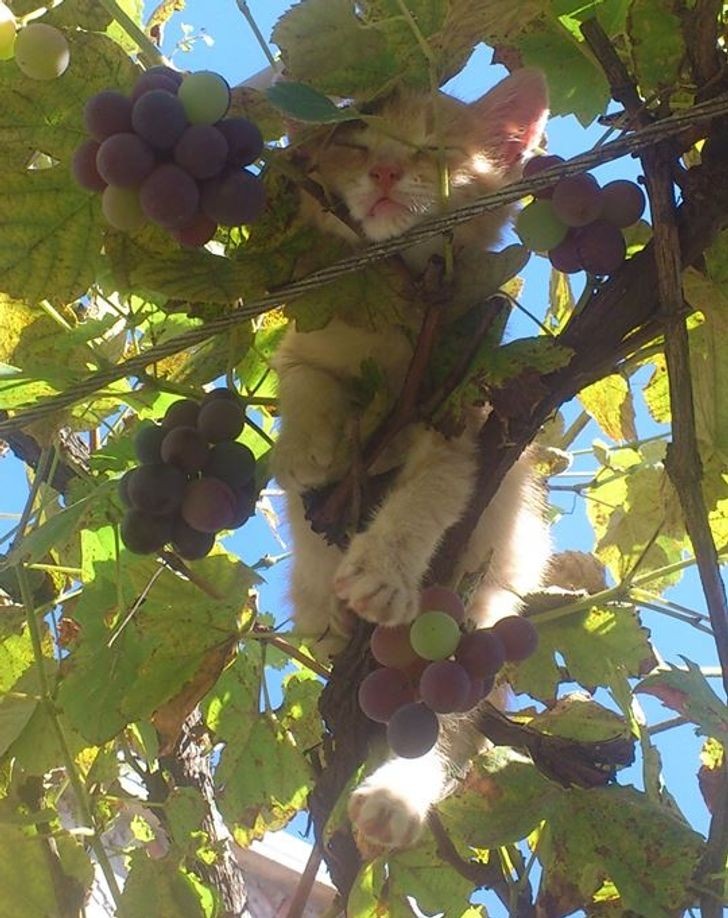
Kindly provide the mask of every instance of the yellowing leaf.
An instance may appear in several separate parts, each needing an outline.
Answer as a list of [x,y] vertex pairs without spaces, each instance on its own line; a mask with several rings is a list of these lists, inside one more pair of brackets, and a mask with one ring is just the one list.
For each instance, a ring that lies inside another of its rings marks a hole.
[[637,439],[635,424],[634,408],[629,384],[625,378],[617,374],[612,374],[581,390],[578,397],[585,409],[607,435],[614,440],[620,441]]

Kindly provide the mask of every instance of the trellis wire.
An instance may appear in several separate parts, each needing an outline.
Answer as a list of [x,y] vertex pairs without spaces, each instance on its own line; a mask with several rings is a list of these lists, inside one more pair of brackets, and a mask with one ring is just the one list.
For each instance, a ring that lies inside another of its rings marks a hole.
[[554,168],[542,171],[528,180],[514,183],[501,190],[468,203],[448,213],[423,222],[404,234],[366,248],[325,268],[252,301],[247,305],[208,321],[202,326],[187,331],[122,362],[116,366],[99,371],[61,393],[44,399],[34,406],[17,411],[13,416],[0,422],[0,434],[16,429],[70,406],[109,384],[126,377],[137,377],[147,366],[207,340],[227,330],[239,322],[249,319],[342,277],[433,237],[450,231],[460,224],[485,213],[515,202],[527,195],[552,185],[561,177],[582,172],[590,168],[652,145],[702,121],[728,114],[728,94],[722,94],[714,99],[670,116],[631,135],[622,137],[573,158]]

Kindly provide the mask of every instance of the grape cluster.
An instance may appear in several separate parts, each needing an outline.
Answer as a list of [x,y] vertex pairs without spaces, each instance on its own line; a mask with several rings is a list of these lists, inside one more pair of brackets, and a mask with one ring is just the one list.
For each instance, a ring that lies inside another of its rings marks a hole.
[[[615,180],[600,188],[596,179],[587,173],[561,178],[555,185],[535,193],[535,199],[520,212],[516,221],[516,231],[525,245],[535,251],[547,252],[554,269],[570,274],[583,270],[595,275],[609,275],[619,268],[626,256],[626,244],[621,230],[637,222],[645,210],[645,197],[640,187],[629,180]],[[523,178],[527,179],[564,161],[562,157],[550,155],[532,159],[524,167]]]
[[186,75],[161,65],[144,72],[136,82],[130,98],[114,90],[105,90],[88,99],[84,112],[85,127],[90,137],[75,150],[72,163],[73,178],[85,189],[102,193],[102,210],[111,227],[128,232],[137,230],[148,220],[160,225],[185,246],[203,246],[213,237],[219,225],[234,226],[250,223],[259,217],[265,204],[265,191],[261,179],[243,167],[255,162],[263,149],[263,139],[256,125],[244,118],[226,118],[230,103],[230,88],[224,78],[208,70]]
[[439,732],[438,714],[468,712],[491,691],[497,675],[504,663],[524,660],[536,650],[538,634],[528,620],[518,616],[505,617],[489,629],[468,630],[464,627],[465,609],[457,593],[442,586],[431,586],[421,592],[419,614],[412,624],[393,627],[378,625],[371,636],[371,652],[380,667],[372,671],[360,684],[358,698],[361,709],[370,719],[387,725],[387,737],[391,748],[397,755],[407,758],[420,757],[435,745]]
[[5,3],[0,1],[0,61],[9,60],[14,57],[17,65],[22,72],[31,79],[42,81],[52,80],[62,75],[70,64],[70,49],[67,41],[61,30],[45,23],[30,23],[18,31],[17,24],[14,14]]
[[183,559],[195,560],[206,556],[213,546],[217,531],[240,527],[255,510],[255,457],[246,446],[236,441],[245,423],[245,410],[236,393],[222,387],[207,393],[200,402],[190,399],[177,400],[169,408],[160,424],[151,423],[140,428],[134,442],[136,455],[141,465],[126,472],[119,481],[119,493],[126,510],[121,526],[121,538],[127,548],[136,554],[152,554],[169,543]]

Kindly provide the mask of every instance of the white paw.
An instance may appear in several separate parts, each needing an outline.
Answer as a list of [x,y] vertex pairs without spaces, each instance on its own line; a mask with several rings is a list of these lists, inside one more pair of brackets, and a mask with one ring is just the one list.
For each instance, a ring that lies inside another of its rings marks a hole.
[[419,584],[422,571],[408,559],[399,555],[389,541],[368,532],[355,536],[334,577],[334,588],[336,595],[361,617],[369,621],[393,625],[407,623],[417,615],[419,596]]
[[286,489],[300,492],[319,486],[338,477],[336,473],[342,466],[340,455],[342,435],[335,431],[316,430],[316,437],[301,431],[292,432],[284,430],[280,435],[274,448],[271,467],[276,480]]
[[366,857],[376,856],[383,849],[397,849],[412,845],[417,839],[424,825],[426,814],[419,811],[410,802],[386,787],[366,783],[354,791],[349,801],[348,810],[354,835],[361,853]]

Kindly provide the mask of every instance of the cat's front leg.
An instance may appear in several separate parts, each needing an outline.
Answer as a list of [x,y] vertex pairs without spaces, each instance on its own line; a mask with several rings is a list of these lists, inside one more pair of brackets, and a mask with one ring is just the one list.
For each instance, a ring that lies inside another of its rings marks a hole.
[[348,422],[352,410],[344,384],[329,373],[303,363],[279,369],[279,408],[282,424],[273,454],[271,465],[274,476],[286,490],[300,492],[319,486],[340,476],[346,469],[350,452]]
[[420,583],[446,530],[458,520],[464,510],[471,492],[475,471],[472,441],[466,437],[449,441],[434,431],[421,429],[398,479],[366,531],[354,537],[334,577],[334,591],[359,616],[370,621],[392,625],[411,621],[417,614]]

